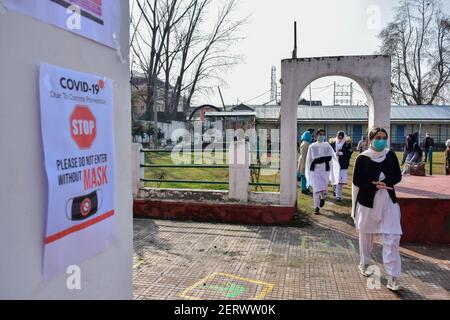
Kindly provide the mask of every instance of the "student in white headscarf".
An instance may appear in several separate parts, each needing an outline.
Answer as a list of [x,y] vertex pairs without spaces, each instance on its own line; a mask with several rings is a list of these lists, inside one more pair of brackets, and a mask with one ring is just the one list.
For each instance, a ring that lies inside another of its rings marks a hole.
[[349,137],[347,137],[344,131],[338,131],[336,138],[331,144],[336,153],[338,160],[338,164],[340,167],[339,178],[335,187],[335,191],[336,201],[340,202],[343,197],[342,193],[343,191],[343,187],[347,184],[348,170],[353,151],[351,146],[351,142]]
[[368,269],[371,259],[371,255],[375,235],[379,235],[383,248],[383,262],[388,278],[387,287],[391,290],[396,291],[400,289],[399,279],[401,272],[401,261],[399,247],[402,230],[400,222],[400,208],[397,202],[394,186],[400,182],[402,175],[396,153],[388,149],[388,135],[386,130],[382,128],[373,128],[369,134],[369,149],[358,156],[356,160],[353,177],[352,208],[352,216],[359,234],[360,261],[359,270],[362,275],[367,276],[371,275]]
[[334,165],[337,160],[336,155],[331,145],[327,142],[327,138],[323,129],[319,129],[317,132],[317,141],[311,144],[308,150],[305,167],[305,173],[307,184],[312,186],[313,190],[313,198],[315,211],[315,215],[320,213],[320,208],[324,206],[326,197],[328,192],[328,185],[330,181],[334,185],[338,179],[339,171],[339,166]]

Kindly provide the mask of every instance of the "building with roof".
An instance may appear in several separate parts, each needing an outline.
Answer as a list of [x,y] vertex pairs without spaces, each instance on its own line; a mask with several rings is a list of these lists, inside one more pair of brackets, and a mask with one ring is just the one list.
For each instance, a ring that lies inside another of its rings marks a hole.
[[[391,109],[391,144],[396,145],[402,145],[408,133],[420,132],[422,139],[427,132],[433,138],[436,144],[443,146],[446,140],[450,139],[450,105],[425,105],[403,106],[393,105]],[[297,111],[298,135],[309,128],[324,128],[329,138],[335,137],[337,131],[344,130],[352,139],[355,144],[368,132],[368,106],[309,106],[299,105]],[[235,119],[235,122],[241,122],[238,127],[245,127],[245,120],[254,118],[255,127],[259,129],[272,129],[279,128],[281,107],[277,105],[241,105],[234,107],[226,107],[227,111],[220,111],[206,112],[204,116],[212,122],[219,122],[226,118],[229,124],[231,119]],[[219,125],[213,125],[218,129],[224,127]],[[228,124],[227,128],[234,126]]]
[[[181,98],[176,110],[171,114],[170,110],[166,110],[165,102],[164,98],[165,82],[159,79],[156,80],[155,88],[155,110],[147,110],[146,100],[147,96],[147,85],[148,81],[145,76],[136,72],[132,72],[131,84],[132,100],[131,102],[133,119],[141,121],[154,121],[154,111],[156,110],[158,114],[157,116],[159,125],[164,123],[167,124],[173,121],[184,122],[186,121],[187,109],[185,105],[184,97]],[[173,91],[173,86],[169,84],[169,94],[171,95]]]

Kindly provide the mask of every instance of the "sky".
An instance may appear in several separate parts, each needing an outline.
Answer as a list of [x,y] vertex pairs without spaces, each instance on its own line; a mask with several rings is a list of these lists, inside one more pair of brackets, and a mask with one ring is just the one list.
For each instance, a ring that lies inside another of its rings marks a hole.
[[[372,55],[379,49],[380,42],[377,36],[381,29],[393,19],[393,8],[397,5],[398,0],[241,0],[235,17],[242,17],[249,16],[249,22],[240,30],[245,39],[240,41],[234,48],[235,52],[243,56],[243,61],[222,77],[228,85],[220,87],[226,104],[230,105],[243,102],[250,104],[267,103],[270,99],[270,92],[259,98],[253,99],[270,89],[271,66],[275,66],[277,70],[277,79],[280,79],[281,59],[291,58],[293,47],[293,24],[296,20],[298,24],[298,57],[334,56],[339,55]],[[312,100],[322,100],[325,105],[333,104],[333,87],[324,88],[336,81],[340,84],[348,84],[352,81],[346,78],[338,77],[330,77],[317,80],[311,84]],[[197,99],[197,104],[210,104],[222,106],[219,94],[211,94]],[[365,95],[356,91],[355,101],[365,102]],[[303,96],[309,100],[309,89]],[[450,4],[445,4],[445,10],[449,12]],[[355,83],[356,89],[362,90]]]

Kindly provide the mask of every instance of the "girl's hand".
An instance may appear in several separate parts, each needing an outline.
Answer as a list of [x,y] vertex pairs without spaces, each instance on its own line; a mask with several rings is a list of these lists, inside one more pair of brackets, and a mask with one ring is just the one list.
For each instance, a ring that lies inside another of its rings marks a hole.
[[387,190],[393,190],[393,188],[387,186],[384,182],[378,181],[376,182],[372,182],[375,186],[376,184],[377,189],[380,190],[386,189]]

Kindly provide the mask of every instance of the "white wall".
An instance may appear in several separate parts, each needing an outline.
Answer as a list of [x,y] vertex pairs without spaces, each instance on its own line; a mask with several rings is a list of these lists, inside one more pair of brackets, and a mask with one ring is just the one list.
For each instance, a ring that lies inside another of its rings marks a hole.
[[173,132],[178,129],[186,129],[186,124],[185,122],[173,121],[170,123],[164,123],[158,122],[158,127],[164,134],[164,140],[163,138],[164,143],[168,140],[170,140]]
[[[132,209],[131,166],[131,124],[129,66],[121,63],[115,50],[23,15],[10,12],[0,13],[0,208],[0,299],[127,299],[132,298]],[[47,187],[43,156],[39,111],[38,78],[38,67],[42,61],[74,70],[106,76],[114,80],[116,168],[116,197],[117,227],[113,244],[101,254],[80,264],[81,270],[81,290],[69,291],[66,287],[67,275],[61,274],[46,284],[41,281],[44,232],[46,223]],[[122,12],[121,45],[123,55],[127,56],[129,19],[128,1],[120,1]]]

